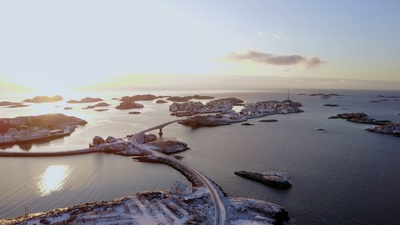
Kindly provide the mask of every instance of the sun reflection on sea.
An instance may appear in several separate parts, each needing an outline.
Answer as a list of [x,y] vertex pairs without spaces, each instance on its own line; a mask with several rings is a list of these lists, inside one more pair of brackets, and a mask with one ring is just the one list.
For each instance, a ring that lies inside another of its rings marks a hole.
[[64,165],[50,165],[46,170],[41,176],[39,181],[38,183],[39,193],[42,197],[51,194],[51,193],[56,191],[61,190],[66,180],[70,173],[70,170],[68,166]]

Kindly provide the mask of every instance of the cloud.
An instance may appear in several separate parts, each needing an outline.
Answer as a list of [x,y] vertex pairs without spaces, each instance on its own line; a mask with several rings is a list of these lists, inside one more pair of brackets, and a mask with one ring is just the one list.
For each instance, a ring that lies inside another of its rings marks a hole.
[[256,32],[258,37],[260,37],[260,38],[265,36],[265,32],[259,31],[257,32]]
[[302,66],[307,69],[315,68],[326,62],[322,60],[317,57],[307,57],[300,55],[296,54],[292,55],[278,55],[267,53],[255,51],[249,51],[242,53],[232,53],[225,57],[229,60],[238,61],[247,61],[260,63],[272,65],[298,65]]

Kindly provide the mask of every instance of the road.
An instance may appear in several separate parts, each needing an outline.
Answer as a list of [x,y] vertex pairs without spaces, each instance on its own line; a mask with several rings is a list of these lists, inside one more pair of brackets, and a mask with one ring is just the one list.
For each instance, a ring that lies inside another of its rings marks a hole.
[[133,137],[132,142],[134,146],[150,154],[169,160],[174,163],[181,166],[192,173],[196,175],[198,179],[202,181],[205,187],[208,188],[213,201],[215,211],[214,224],[217,225],[225,225],[226,219],[226,213],[225,208],[219,196],[217,191],[214,186],[208,178],[204,175],[189,165],[182,162],[172,157],[170,157],[162,153],[155,151],[138,142],[139,137],[142,141],[143,140],[145,132],[151,131],[153,130],[160,129],[170,124],[177,122],[182,120],[174,120],[145,130],[138,133]]

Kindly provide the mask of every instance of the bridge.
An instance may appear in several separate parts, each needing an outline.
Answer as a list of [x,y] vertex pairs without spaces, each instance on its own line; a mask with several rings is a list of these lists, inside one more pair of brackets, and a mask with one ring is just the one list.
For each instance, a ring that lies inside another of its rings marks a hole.
[[224,206],[221,200],[215,187],[209,179],[204,175],[189,165],[182,162],[174,158],[153,150],[143,144],[144,134],[149,131],[160,129],[160,133],[162,133],[162,128],[176,122],[180,121],[182,120],[175,120],[169,122],[158,125],[147,129],[138,133],[133,137],[132,142],[134,146],[147,153],[155,156],[160,157],[173,163],[185,169],[196,176],[197,179],[202,181],[204,187],[205,187],[209,190],[211,197],[213,201],[215,211],[214,222],[215,225],[224,225],[226,222],[226,211]]

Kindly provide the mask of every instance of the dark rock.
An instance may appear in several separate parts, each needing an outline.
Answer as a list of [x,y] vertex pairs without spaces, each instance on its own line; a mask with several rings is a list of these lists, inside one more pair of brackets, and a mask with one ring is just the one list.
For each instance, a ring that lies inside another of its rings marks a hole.
[[167,101],[163,100],[159,99],[161,100],[157,100],[156,103],[158,104],[169,103]]
[[107,109],[95,109],[94,111],[100,112],[107,111],[109,110]]
[[368,117],[368,115],[364,113],[340,113],[342,114],[338,114],[335,116],[331,116],[327,118],[330,119],[334,119],[339,118],[346,119],[346,121],[357,123],[367,124],[382,125],[390,124],[392,122],[388,120],[378,120]]
[[70,110],[74,108],[71,107],[64,107],[64,110]]
[[102,101],[104,100],[100,98],[96,98],[86,97],[80,100],[70,100],[66,102],[69,103],[74,104],[81,103],[90,103]]
[[247,122],[245,123],[243,123],[240,125],[249,126],[255,125]]
[[137,111],[131,111],[133,112],[129,112],[129,114],[141,114],[141,112]]
[[258,173],[254,173],[246,171],[236,171],[235,174],[251,180],[259,182],[273,187],[285,189],[286,188],[290,188],[292,185],[287,176],[285,176],[279,173],[263,173],[265,174]]
[[183,125],[193,127],[191,128],[204,127],[212,127],[224,125],[228,125],[232,124],[230,122],[217,117],[212,115],[207,115],[205,116],[194,116],[178,122],[179,123]]
[[336,104],[325,104],[322,106],[331,107],[337,107],[340,105]]
[[25,102],[40,103],[49,102],[56,102],[61,101],[64,99],[61,96],[57,95],[53,96],[37,96],[32,99],[26,99],[22,101]]
[[187,144],[182,142],[176,141],[167,141],[163,142],[152,142],[147,145],[151,145],[153,150],[159,151],[165,154],[172,154],[180,152],[185,151],[188,149]]
[[259,122],[278,122],[278,120],[274,119],[262,119],[264,120],[259,120]]

